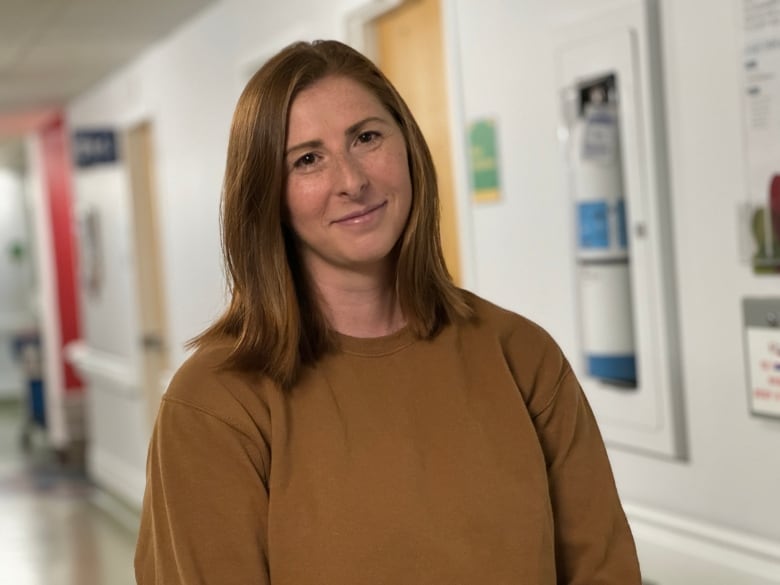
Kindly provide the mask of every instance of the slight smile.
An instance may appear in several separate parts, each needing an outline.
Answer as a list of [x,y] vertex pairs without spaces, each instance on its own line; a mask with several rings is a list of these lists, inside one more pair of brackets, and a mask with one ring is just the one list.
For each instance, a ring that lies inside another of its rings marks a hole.
[[373,214],[383,208],[387,205],[387,199],[380,204],[368,207],[364,209],[351,213],[331,222],[333,224],[359,224],[364,222],[370,220]]

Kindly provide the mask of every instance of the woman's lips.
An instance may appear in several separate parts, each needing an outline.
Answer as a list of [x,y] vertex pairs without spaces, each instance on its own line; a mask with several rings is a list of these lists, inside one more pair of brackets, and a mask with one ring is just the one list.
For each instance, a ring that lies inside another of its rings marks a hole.
[[387,204],[387,200],[377,205],[370,206],[344,216],[331,222],[335,224],[357,224],[369,220],[373,213],[386,206]]

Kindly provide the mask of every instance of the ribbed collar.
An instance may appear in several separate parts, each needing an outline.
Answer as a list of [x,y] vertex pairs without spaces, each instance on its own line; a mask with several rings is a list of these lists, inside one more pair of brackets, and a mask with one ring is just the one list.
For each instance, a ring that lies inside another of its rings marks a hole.
[[390,354],[398,351],[412,344],[416,339],[410,328],[406,326],[389,335],[375,338],[363,338],[350,336],[338,333],[336,334],[340,350],[348,354],[371,357],[376,357]]

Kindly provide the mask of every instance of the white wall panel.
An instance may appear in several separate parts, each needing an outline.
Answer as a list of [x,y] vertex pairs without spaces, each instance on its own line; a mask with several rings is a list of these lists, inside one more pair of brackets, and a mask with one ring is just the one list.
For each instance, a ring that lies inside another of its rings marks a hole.
[[[671,462],[620,449],[609,450],[623,499],[780,542],[780,510],[775,501],[780,482],[779,423],[749,417],[747,409],[740,318],[741,297],[778,294],[778,280],[756,278],[738,259],[737,206],[742,200],[743,181],[737,10],[732,0],[661,1],[661,6],[673,225],[689,455],[689,462]],[[474,207],[477,291],[531,317],[547,327],[572,358],[579,351],[573,306],[571,208],[556,132],[558,121],[553,32],[621,2],[594,0],[524,0],[512,3],[490,0],[478,3],[457,0],[464,98],[467,119],[495,115],[499,125],[503,201]]]

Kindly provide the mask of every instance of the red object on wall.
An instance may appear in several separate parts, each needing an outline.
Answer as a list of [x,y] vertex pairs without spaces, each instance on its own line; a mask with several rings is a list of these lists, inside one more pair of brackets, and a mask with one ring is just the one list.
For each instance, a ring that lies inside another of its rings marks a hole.
[[[71,164],[64,123],[61,116],[57,116],[39,130],[41,145],[46,194],[48,199],[54,248],[53,253],[56,271],[57,294],[60,323],[62,350],[66,344],[80,337],[80,325],[76,281],[76,260],[73,223],[73,213],[71,181]],[[80,392],[83,384],[61,352],[60,359],[64,372],[65,392]]]
[[780,242],[780,175],[774,175],[771,182],[770,187],[769,207],[772,227],[774,234],[774,240]]

